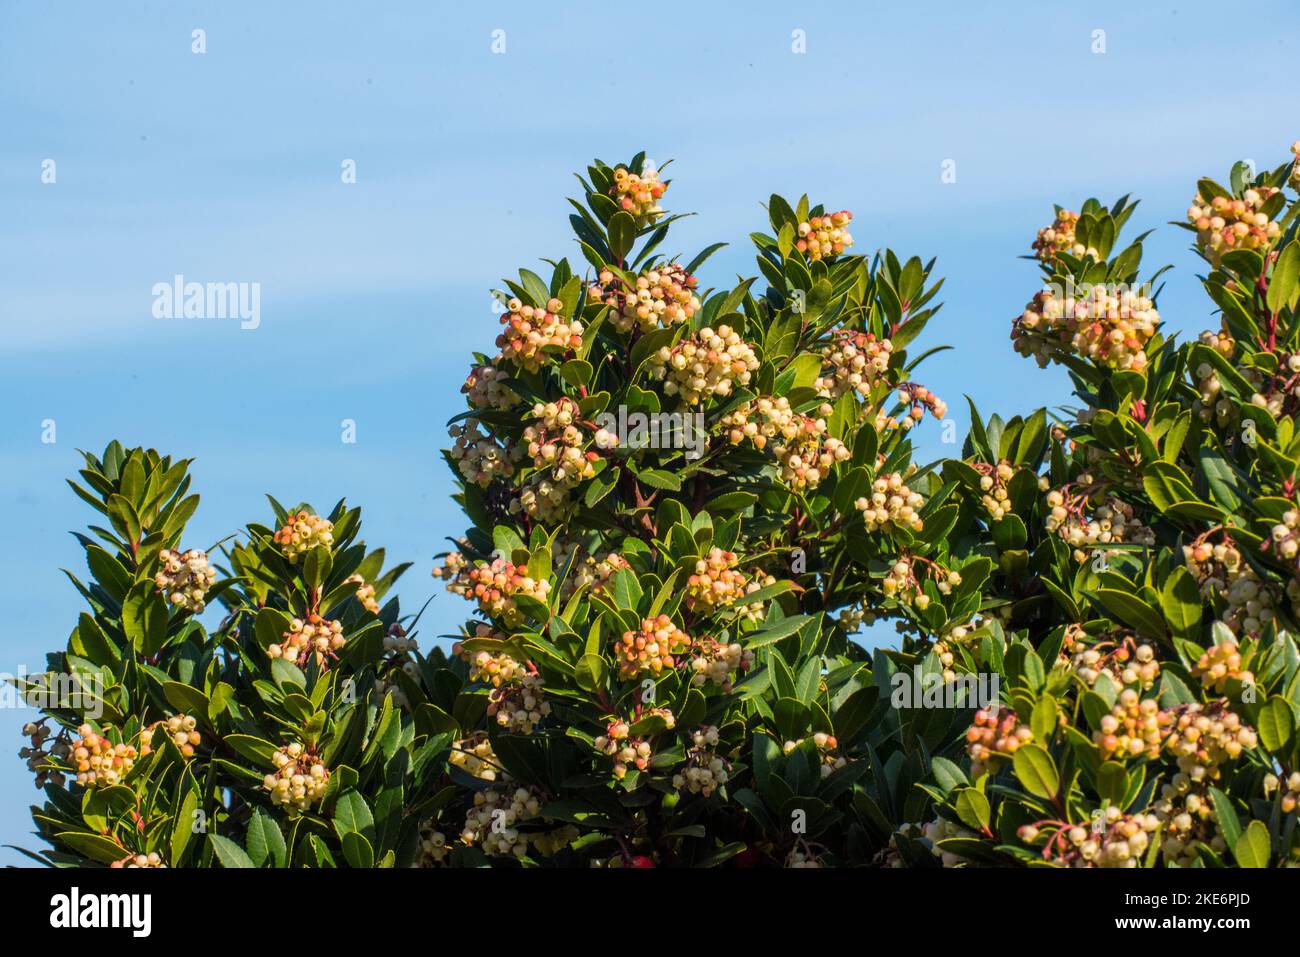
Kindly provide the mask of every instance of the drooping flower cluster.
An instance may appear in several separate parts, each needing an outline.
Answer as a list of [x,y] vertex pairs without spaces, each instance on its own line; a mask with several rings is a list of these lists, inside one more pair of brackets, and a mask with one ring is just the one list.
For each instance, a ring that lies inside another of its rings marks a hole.
[[506,383],[510,377],[506,372],[490,364],[474,366],[460,391],[466,395],[471,406],[476,409],[491,409],[506,410],[518,403],[521,399]]
[[977,837],[975,833],[950,820],[939,817],[922,825],[920,841],[929,847],[933,855],[940,858],[944,867],[956,867],[966,862],[964,857],[939,846],[942,841],[955,838],[971,839]]
[[1166,865],[1185,867],[1194,866],[1200,858],[1197,846],[1204,844],[1221,855],[1226,849],[1226,842],[1218,825],[1212,802],[1205,794],[1192,790],[1185,778],[1162,785],[1160,797],[1151,809],[1162,824],[1160,852]]
[[498,725],[511,732],[529,734],[551,710],[550,704],[544,700],[544,680],[534,669],[522,664],[505,652],[491,653],[481,650],[477,652],[462,652],[462,657],[470,663],[469,681],[486,683],[492,687],[488,697],[487,714],[495,719]]
[[65,732],[61,732],[49,743],[52,732],[43,720],[39,723],[27,722],[21,732],[28,737],[30,744],[20,749],[19,756],[24,759],[29,770],[35,772],[35,787],[43,790],[48,783],[61,788],[66,782],[66,775],[59,769],[66,766],[71,756],[71,747]]
[[806,254],[809,260],[814,262],[840,254],[853,243],[853,239],[847,228],[852,219],[852,213],[846,210],[819,216],[813,216],[808,221],[799,223],[796,230],[795,248]]
[[77,783],[85,787],[109,787],[120,783],[125,775],[130,771],[139,755],[136,747],[123,742],[115,743],[104,734],[97,732],[88,724],[83,724],[77,730],[77,736],[70,741],[69,749]]
[[735,642],[725,644],[711,638],[704,638],[696,641],[693,647],[690,664],[692,684],[700,688],[710,683],[728,692],[732,689],[736,676],[744,674],[753,665],[754,653]]
[[[836,464],[851,458],[851,452],[843,442],[829,435],[825,419],[794,413],[786,397],[762,397],[740,406],[721,420],[731,442],[737,444],[747,441],[760,450],[770,446],[779,464],[782,480],[791,487],[800,491],[817,487]],[[830,406],[824,406],[824,411],[828,413]]]
[[748,592],[750,577],[737,568],[738,555],[715,546],[711,548],[708,555],[697,560],[686,582],[685,604],[688,609],[699,614],[708,614],[735,602]]
[[155,746],[153,736],[159,729],[163,729],[177,749],[187,758],[192,757],[196,748],[201,742],[201,736],[197,729],[197,718],[184,714],[176,714],[149,728],[142,730],[140,741],[140,753],[144,755],[149,754]]
[[1128,543],[1148,546],[1155,544],[1154,532],[1138,520],[1133,506],[1093,485],[1092,476],[1084,474],[1076,484],[1090,488],[1086,491],[1076,493],[1070,485],[1047,492],[1047,501],[1050,511],[1045,521],[1046,530],[1057,535],[1074,550],[1076,560],[1083,562],[1088,556],[1088,549],[1101,545]]
[[478,845],[484,853],[493,856],[512,856],[522,858],[527,854],[530,835],[519,830],[517,825],[537,817],[540,807],[540,799],[527,788],[520,787],[507,795],[493,789],[474,792],[473,805],[469,810],[460,837],[463,843],[470,846]]
[[570,556],[574,556],[571,566],[560,587],[561,599],[566,600],[581,588],[588,588],[594,593],[599,593],[608,579],[619,569],[630,567],[628,562],[617,552],[607,552],[603,558],[597,559],[595,555],[588,553],[579,545],[573,542],[562,542],[554,546],[554,567],[561,571],[570,563]]
[[434,820],[430,818],[421,822],[418,831],[418,846],[415,867],[426,868],[437,867],[442,865],[451,852],[451,848],[448,844],[446,836],[442,831],[438,829]]
[[496,342],[502,357],[529,372],[538,372],[544,360],[546,349],[565,351],[579,349],[582,344],[583,325],[579,319],[567,319],[561,315],[564,305],[560,299],[550,299],[544,308],[527,305],[516,297],[507,302],[507,311],[500,320],[504,327]]
[[[835,771],[847,766],[848,761],[838,750],[838,742],[835,736],[826,732],[819,731],[812,736],[815,747],[818,753],[820,777],[826,778]],[[800,738],[796,740],[788,740],[784,742],[783,753],[788,755],[797,749],[806,738]]]
[[1033,740],[1033,733],[1029,725],[1021,722],[1013,708],[995,705],[978,710],[971,725],[966,732],[967,752],[972,762],[971,775],[977,778],[987,771],[993,771],[1010,758],[1024,745]]
[[329,548],[333,543],[333,522],[302,510],[295,515],[290,517],[288,522],[274,534],[274,539],[288,561],[294,562],[312,548],[318,546]]
[[1042,822],[1022,826],[1018,833],[1021,840],[1034,845],[1046,837],[1043,858],[1059,866],[1079,868],[1093,867],[1106,868],[1134,868],[1139,866],[1150,845],[1152,837],[1161,824],[1157,814],[1143,813],[1126,816],[1118,806],[1110,805],[1103,810],[1089,827],[1060,821]]
[[117,869],[165,868],[167,866],[158,852],[150,852],[131,855],[125,857],[110,864],[110,868]]
[[190,549],[182,553],[169,549],[162,549],[159,553],[160,568],[154,579],[160,592],[170,604],[190,613],[199,614],[204,611],[207,593],[216,581],[217,569],[210,564],[205,551]]
[[814,385],[819,394],[835,400],[850,390],[868,398],[874,387],[887,372],[892,357],[893,345],[889,339],[877,339],[873,333],[841,333],[821,350],[824,369]]
[[448,451],[462,477],[468,482],[486,487],[496,478],[506,478],[514,474],[515,469],[506,452],[491,436],[480,429],[480,423],[473,418],[449,426],[448,433],[455,441]]
[[656,675],[675,666],[677,657],[690,649],[692,643],[690,636],[675,625],[667,615],[660,614],[654,618],[645,618],[639,630],[625,632],[615,645],[614,651],[620,679],[628,679],[644,673]]
[[534,420],[523,431],[523,448],[531,459],[532,466],[540,471],[558,488],[570,489],[594,475],[594,462],[599,458],[595,451],[584,452],[583,448],[586,438],[577,423],[580,415],[578,404],[566,396],[555,402],[537,403],[532,410]]
[[1145,643],[1139,644],[1129,635],[1117,641],[1106,639],[1090,645],[1084,644],[1081,629],[1075,628],[1073,634],[1067,634],[1065,651],[1069,651],[1068,668],[1089,688],[1094,687],[1103,673],[1120,688],[1135,684],[1142,690],[1152,689],[1161,669],[1152,646]]
[[472,777],[488,782],[497,780],[500,764],[486,731],[475,731],[465,738],[455,743],[450,752],[449,763]]
[[1075,242],[1075,236],[1079,213],[1059,208],[1053,223],[1038,230],[1037,237],[1031,246],[1037,259],[1044,262],[1052,262],[1063,252],[1079,257],[1089,254],[1097,257],[1097,251]]
[[668,185],[660,181],[656,168],[645,168],[639,175],[623,167],[619,167],[614,170],[614,182],[612,188],[612,195],[621,209],[629,213],[639,226],[646,226],[664,212],[659,202]]
[[266,775],[263,781],[263,788],[270,793],[273,804],[299,811],[306,810],[323,798],[328,784],[330,773],[321,759],[310,749],[295,741],[278,749],[272,758],[276,768],[275,773]]
[[352,574],[344,581],[349,584],[354,584],[358,586],[355,593],[356,600],[371,614],[379,614],[380,607],[376,597],[376,589],[372,583],[367,583],[360,574]]
[[1251,565],[1247,563],[1233,541],[1225,535],[1218,544],[1212,544],[1203,538],[1183,547],[1184,562],[1206,598],[1221,595],[1227,605],[1221,620],[1234,634],[1258,635],[1275,616],[1276,596]]
[[630,736],[630,724],[622,719],[616,718],[608,723],[604,734],[596,737],[593,742],[594,746],[600,753],[613,758],[612,772],[615,778],[621,780],[625,777],[629,768],[634,767],[639,770],[645,770],[649,765],[652,754],[651,745],[643,738]]
[[648,269],[636,277],[634,288],[628,288],[624,281],[608,269],[599,273],[598,281],[589,288],[589,298],[610,307],[609,321],[620,332],[627,333],[635,328],[643,332],[689,321],[702,306],[695,292],[698,280],[677,263],[664,263]]
[[665,346],[649,357],[647,365],[651,375],[664,381],[664,392],[669,396],[678,395],[689,405],[699,405],[710,395],[725,396],[731,394],[734,387],[748,385],[753,372],[759,368],[759,362],[753,350],[730,326],[722,325],[716,331],[709,327],[702,328],[695,336],[681,340],[671,347]]
[[1148,365],[1144,349],[1162,321],[1152,301],[1141,287],[1131,288],[1124,285],[1093,284],[1080,289],[1077,297],[1067,297],[1050,288],[1040,290],[1014,323],[1011,336],[1018,354],[1034,357],[1041,367],[1071,355],[1091,360],[1113,369],[1141,371]]
[[947,404],[927,387],[914,382],[905,382],[898,387],[904,401],[911,404],[906,415],[896,423],[891,420],[883,421],[878,417],[878,429],[885,427],[901,427],[905,432],[920,423],[927,410],[937,421],[946,418],[948,409]]
[[673,776],[673,786],[677,789],[708,796],[728,782],[731,765],[717,750],[719,742],[719,730],[716,726],[706,725],[692,732],[691,737],[692,744],[686,753],[687,759],[685,765]]
[[994,466],[979,462],[974,467],[982,473],[980,478],[981,500],[988,512],[991,520],[995,522],[1000,521],[1011,508],[1007,484],[1014,476],[1015,472],[1010,463],[1004,460]]
[[1282,227],[1261,209],[1279,191],[1276,187],[1260,186],[1245,190],[1241,198],[1218,196],[1209,199],[1198,193],[1187,213],[1188,220],[1196,227],[1198,248],[1213,265],[1218,266],[1223,254],[1234,249],[1256,250],[1269,245],[1279,237]]
[[525,596],[544,603],[550,591],[550,582],[546,579],[535,579],[528,574],[526,566],[517,566],[504,558],[496,558],[489,563],[466,567],[463,557],[455,563],[449,555],[446,564],[438,577],[453,575],[447,586],[449,591],[476,602],[481,613],[487,617],[499,617],[510,627],[518,625],[523,619],[523,613],[517,605],[516,597]]
[[917,492],[907,487],[902,473],[895,472],[877,477],[874,481],[870,497],[860,497],[853,505],[862,513],[867,532],[884,531],[902,528],[917,532],[923,529],[923,521],[918,514],[924,503],[924,498]]
[[1230,681],[1238,681],[1247,685],[1255,683],[1253,673],[1243,668],[1241,651],[1240,647],[1235,640],[1228,640],[1210,647],[1200,656],[1192,670],[1193,676],[1199,678],[1205,688],[1219,694],[1224,693]]
[[1120,760],[1144,755],[1153,759],[1159,756],[1168,723],[1167,717],[1161,714],[1158,702],[1153,698],[1142,699],[1134,689],[1128,688],[1121,692],[1110,713],[1102,717],[1093,735],[1094,743],[1098,745],[1103,760],[1114,758]]
[[1203,705],[1197,702],[1176,706],[1161,714],[1170,730],[1164,747],[1176,757],[1179,770],[1194,783],[1217,780],[1220,775],[1220,766],[1239,757],[1243,750],[1253,749],[1259,743],[1254,729],[1243,723],[1240,717],[1229,709],[1226,698]]
[[315,652],[317,664],[324,668],[330,659],[337,659],[337,652],[345,645],[342,623],[336,620],[323,618],[319,614],[312,612],[305,619],[297,618],[291,619],[289,630],[282,634],[282,643],[269,645],[267,655],[272,658],[282,658],[302,666],[306,664],[310,655]]

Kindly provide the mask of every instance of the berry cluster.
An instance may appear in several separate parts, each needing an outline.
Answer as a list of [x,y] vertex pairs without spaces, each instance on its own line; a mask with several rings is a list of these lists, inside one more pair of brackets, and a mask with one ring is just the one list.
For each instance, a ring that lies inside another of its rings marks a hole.
[[448,434],[454,441],[448,452],[463,478],[468,482],[485,487],[498,477],[505,478],[513,475],[515,470],[506,453],[489,434],[481,431],[477,420],[469,419],[462,423],[453,424],[448,430]]
[[1142,699],[1137,691],[1127,687],[1120,694],[1110,713],[1102,717],[1092,737],[1098,746],[1103,760],[1114,758],[1120,760],[1144,755],[1153,759],[1159,756],[1166,737],[1168,720],[1161,712],[1157,701],[1153,698]]
[[1284,813],[1289,813],[1295,810],[1300,803],[1300,771],[1290,773],[1286,781],[1286,791],[1281,797],[1281,808]]
[[1033,733],[1029,725],[1022,723],[1013,709],[997,705],[977,710],[972,724],[966,732],[967,752],[972,762],[971,774],[976,779],[987,771],[994,771],[1024,745],[1033,740]]
[[709,395],[725,396],[731,394],[733,387],[748,385],[753,372],[759,368],[759,362],[753,350],[730,326],[722,325],[716,331],[706,326],[694,336],[680,341],[671,347],[665,346],[650,356],[647,365],[651,375],[664,381],[664,392],[668,395],[679,395],[688,405],[698,405]]
[[909,410],[900,422],[886,416],[883,420],[878,416],[876,429],[887,428],[901,428],[906,431],[919,424],[927,410],[937,421],[946,418],[948,409],[947,404],[927,387],[914,382],[901,383],[899,389],[903,401],[910,404]]
[[653,168],[644,169],[639,175],[623,167],[614,169],[614,181],[611,192],[619,207],[630,214],[639,226],[645,226],[655,221],[664,211],[658,202],[667,188],[667,184],[659,180],[658,171]]
[[467,568],[462,555],[455,563],[449,555],[445,566],[437,577],[455,575],[447,584],[448,590],[467,599],[476,601],[481,612],[488,617],[500,617],[510,628],[518,625],[524,617],[516,602],[516,596],[525,596],[544,603],[550,591],[550,580],[531,578],[525,566],[517,566],[503,558],[495,558],[489,563]]
[[644,673],[657,675],[663,671],[674,668],[677,656],[687,651],[692,645],[691,637],[675,625],[667,615],[660,613],[657,617],[644,619],[638,631],[626,631],[616,643],[614,651],[620,679],[628,679]]
[[155,868],[163,868],[167,866],[158,852],[132,854],[110,864],[110,868],[132,869]]
[[1213,265],[1218,266],[1223,254],[1233,249],[1258,249],[1268,246],[1278,238],[1282,229],[1261,209],[1279,191],[1276,187],[1260,186],[1246,190],[1241,198],[1218,196],[1208,199],[1198,193],[1187,213],[1188,220],[1196,227],[1198,248]]
[[317,664],[324,668],[330,659],[337,660],[337,653],[345,644],[342,623],[336,620],[322,618],[319,614],[312,612],[305,619],[297,618],[291,620],[289,630],[283,633],[283,642],[271,645],[266,649],[270,658],[282,658],[304,667],[311,654],[315,653]]
[[428,868],[441,866],[450,854],[451,850],[445,834],[437,828],[434,819],[426,819],[420,823],[418,830],[418,846],[415,867]]
[[687,750],[687,762],[673,778],[673,786],[677,789],[708,796],[728,782],[731,765],[716,750],[719,743],[719,731],[716,726],[706,725],[691,733],[692,746]]
[[162,549],[159,553],[160,568],[155,577],[155,584],[168,602],[184,611],[199,614],[204,611],[207,592],[216,581],[217,571],[210,563],[205,552],[193,549],[180,553],[170,549]]
[[695,642],[690,663],[692,684],[699,688],[709,683],[727,692],[731,691],[734,684],[735,676],[743,674],[753,665],[754,653],[737,643],[725,644],[710,638],[703,638]]
[[1155,544],[1155,533],[1137,520],[1133,506],[1105,492],[1102,488],[1094,486],[1090,475],[1082,475],[1077,484],[1088,487],[1082,492],[1074,493],[1071,485],[1049,491],[1046,498],[1050,511],[1045,520],[1046,531],[1057,535],[1073,549],[1076,560],[1086,561],[1089,548],[1099,545],[1127,543],[1149,546]]
[[121,742],[115,743],[103,734],[97,732],[88,724],[82,724],[68,746],[78,785],[89,787],[107,787],[119,784],[132,767],[139,754],[135,747]]
[[689,321],[702,306],[695,292],[698,280],[676,263],[665,263],[648,269],[637,277],[633,288],[629,288],[622,279],[609,270],[603,270],[589,290],[590,299],[610,307],[610,321],[618,331],[626,333],[638,328],[641,332]]
[[1095,258],[1100,258],[1095,249],[1087,248],[1075,241],[1076,228],[1079,218],[1079,213],[1058,208],[1056,218],[1053,223],[1038,230],[1036,238],[1032,245],[1035,256],[1041,261],[1048,263],[1055,261],[1060,253],[1068,253],[1076,257],[1091,255]]
[[1152,300],[1136,289],[1095,284],[1077,298],[1058,297],[1052,289],[1041,290],[1014,322],[1011,336],[1018,354],[1034,357],[1040,367],[1072,355],[1091,360],[1113,369],[1141,371],[1148,365],[1144,347],[1154,335],[1161,320]]
[[814,385],[819,394],[834,400],[850,390],[868,398],[879,380],[888,372],[894,346],[889,339],[877,339],[873,333],[845,333],[838,336],[822,349],[823,372]]
[[492,364],[474,366],[461,389],[462,393],[466,395],[471,406],[476,409],[489,409],[508,410],[520,401],[520,397],[506,384],[510,378],[507,373]]
[[806,254],[809,260],[814,262],[840,254],[853,243],[853,239],[847,229],[848,224],[852,221],[852,215],[847,209],[820,216],[813,216],[808,221],[797,224],[795,248]]
[[290,517],[286,524],[275,533],[274,540],[281,548],[287,560],[293,562],[317,545],[328,548],[333,544],[333,522],[303,510]]
[[559,299],[550,299],[544,308],[526,305],[516,298],[508,300],[507,311],[500,320],[504,327],[496,342],[502,356],[528,372],[539,372],[543,361],[545,349],[572,350],[582,347],[583,324],[577,319],[568,320],[561,315],[564,305]]
[[873,483],[870,497],[859,497],[853,506],[862,512],[867,532],[890,531],[896,528],[905,528],[915,532],[922,531],[923,522],[918,513],[919,509],[924,505],[924,497],[906,486],[902,474],[895,472],[877,477]]
[[575,543],[569,542],[554,546],[555,555],[554,564],[557,569],[563,569],[570,563],[570,556],[577,555],[560,587],[561,598],[566,600],[582,588],[588,588],[594,593],[600,593],[605,582],[619,569],[631,567],[619,553],[609,552],[600,560]]
[[272,758],[277,769],[275,773],[266,775],[263,781],[263,788],[270,793],[272,803],[278,806],[285,806],[292,810],[303,811],[323,798],[331,773],[314,752],[298,742],[293,742],[280,748]]

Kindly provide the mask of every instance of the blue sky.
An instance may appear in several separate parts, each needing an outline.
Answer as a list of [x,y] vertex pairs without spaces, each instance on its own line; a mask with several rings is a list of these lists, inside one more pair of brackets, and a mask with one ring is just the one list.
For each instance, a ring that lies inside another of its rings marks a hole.
[[[115,3],[65,1],[0,6],[0,346],[0,671],[36,668],[73,628],[80,601],[58,569],[81,567],[81,550],[67,533],[93,517],[62,483],[79,466],[78,448],[99,450],[113,437],[195,459],[195,487],[204,497],[186,544],[204,547],[252,519],[267,521],[263,492],[327,508],[342,495],[365,508],[365,539],[416,565],[398,591],[411,608],[435,594],[424,634],[453,630],[466,608],[429,578],[430,557],[463,528],[439,454],[472,349],[490,350],[496,327],[487,290],[516,268],[563,255],[580,262],[566,223],[572,175],[596,155],[614,163],[643,148],[660,163],[674,158],[667,206],[700,214],[675,226],[671,248],[688,256],[714,240],[732,242],[706,268],[706,285],[756,272],[745,235],[766,222],[760,204],[773,191],[854,210],[857,247],[938,257],[946,305],[925,338],[956,347],[926,363],[918,377],[948,400],[964,435],[964,394],[1005,414],[1067,401],[1066,377],[1014,356],[1007,338],[1010,321],[1035,290],[1036,269],[1020,257],[1052,207],[1132,192],[1143,199],[1131,227],[1142,231],[1182,217],[1199,175],[1222,177],[1238,158],[1275,167],[1295,138],[1293,45],[1300,12],[1290,2],[1256,3],[1247,34],[1228,28],[1219,3],[932,3],[920,8],[870,3],[610,4],[457,3]],[[261,283],[261,325],[153,320],[151,287],[179,273],[192,280]],[[1164,226],[1148,243],[1148,262],[1176,264],[1159,306],[1169,329],[1194,333],[1213,324],[1183,232]],[[0,711],[0,843],[31,844],[26,806],[37,796],[16,754],[26,712]],[[340,441],[342,419],[356,420],[357,443]],[[206,30],[206,54],[192,53],[192,30]],[[357,183],[341,183],[341,163],[356,161]],[[57,422],[57,442],[41,443],[43,420]],[[956,161],[956,183],[940,182],[943,161]],[[44,160],[56,161],[57,182],[41,183]],[[807,53],[792,53],[792,31],[804,30]],[[492,53],[492,31],[505,30],[505,54]],[[943,454],[932,424],[924,453]],[[1107,52],[1091,52],[1100,28]]]

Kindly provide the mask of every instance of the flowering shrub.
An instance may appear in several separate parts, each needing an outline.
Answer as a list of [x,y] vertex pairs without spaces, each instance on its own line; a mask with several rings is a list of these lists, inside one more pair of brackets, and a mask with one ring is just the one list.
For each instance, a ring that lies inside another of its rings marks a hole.
[[[181,542],[195,505],[185,463],[111,444],[73,487],[112,526],[82,538],[92,579],[74,582],[90,607],[48,669],[86,693],[45,707],[23,754],[46,798],[34,814],[47,862],[140,866],[1015,866],[1264,866],[1297,863],[1300,513],[1296,495],[1300,266],[1291,162],[1256,176],[1239,164],[1227,188],[1203,179],[1190,222],[1222,327],[1183,344],[1165,334],[1138,240],[1117,245],[1134,203],[1061,209],[1031,245],[1045,284],[1011,326],[1016,351],[1070,370],[1080,407],[1065,417],[972,415],[961,453],[927,466],[912,461],[913,432],[948,414],[943,398],[910,377],[926,354],[911,349],[939,307],[932,262],[851,253],[850,213],[771,196],[768,233],[753,233],[759,278],[715,290],[701,276],[714,245],[683,262],[660,253],[670,235],[669,182],[637,158],[588,166],[571,220],[582,261],[548,260],[549,276],[525,269],[496,292],[504,324],[494,352],[473,355],[445,455],[468,525],[433,571],[466,618],[450,649],[417,639],[418,620],[383,598],[400,572],[359,542],[360,513],[340,503],[327,515],[270,501],[274,519],[204,553]],[[859,625],[887,620],[899,629],[898,648],[867,652],[854,638]],[[226,614],[211,631],[193,616],[217,602]]]

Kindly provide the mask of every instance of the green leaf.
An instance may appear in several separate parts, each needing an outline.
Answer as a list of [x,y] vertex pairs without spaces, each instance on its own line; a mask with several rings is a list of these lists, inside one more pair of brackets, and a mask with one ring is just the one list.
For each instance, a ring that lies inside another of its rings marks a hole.
[[983,832],[988,830],[991,813],[989,801],[982,791],[972,787],[964,787],[958,793],[955,808],[958,816],[962,821],[974,830]]
[[122,620],[124,633],[136,652],[145,657],[151,657],[160,650],[165,640],[168,622],[167,607],[157,592],[153,581],[139,582],[131,589],[123,603]]
[[1297,301],[1300,297],[1300,242],[1292,241],[1282,251],[1275,262],[1271,276],[1268,281],[1266,301],[1270,311],[1274,313],[1280,312],[1284,307],[1294,309]]
[[1234,844],[1234,855],[1240,867],[1256,869],[1267,867],[1270,859],[1271,845],[1268,829],[1261,821],[1252,821]]
[[234,840],[213,833],[208,836],[217,858],[224,868],[251,868],[255,866],[245,851]]
[[1053,760],[1047,751],[1035,744],[1028,744],[1016,751],[1013,758],[1013,769],[1016,776],[1029,793],[1044,799],[1054,799],[1060,787],[1059,773]]
[[254,810],[249,823],[246,841],[249,856],[255,866],[260,867],[268,861],[275,867],[284,867],[287,859],[287,846],[279,824],[259,808]]
[[1274,754],[1281,754],[1290,742],[1295,729],[1295,715],[1286,699],[1281,697],[1271,697],[1260,710],[1257,722],[1260,741],[1268,751]]

